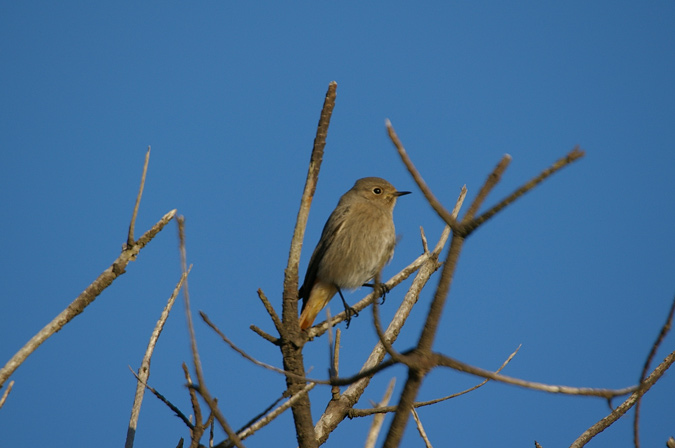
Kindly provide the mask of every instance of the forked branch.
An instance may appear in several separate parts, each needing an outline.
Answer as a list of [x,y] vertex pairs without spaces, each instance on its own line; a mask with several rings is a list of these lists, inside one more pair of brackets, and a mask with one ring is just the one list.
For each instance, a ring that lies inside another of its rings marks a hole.
[[[119,276],[125,273],[127,265],[136,258],[139,253],[165,226],[176,215],[176,210],[171,210],[137,240],[126,244],[118,258],[104,271],[66,308],[27,342],[0,370],[0,388],[18,367],[46,340],[61,329],[88,306]],[[149,152],[146,157],[141,185],[130,227],[130,235],[132,234],[141,192],[143,188]]]

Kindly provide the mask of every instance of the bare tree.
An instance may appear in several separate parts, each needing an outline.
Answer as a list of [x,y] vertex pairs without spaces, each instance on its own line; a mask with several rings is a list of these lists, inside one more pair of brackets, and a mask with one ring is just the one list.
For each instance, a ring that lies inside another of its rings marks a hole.
[[[670,328],[675,310],[675,301],[648,356],[637,384],[620,389],[605,389],[546,384],[503,375],[501,371],[517,353],[517,348],[495,372],[469,364],[432,350],[465,241],[495,216],[552,175],[583,157],[585,153],[577,147],[482,213],[481,207],[508,167],[512,157],[505,155],[488,176],[465,213],[458,217],[468,190],[464,187],[458,190],[458,198],[451,210],[439,201],[419,173],[390,123],[386,123],[388,134],[400,157],[429,204],[446,225],[438,241],[431,247],[422,228],[421,233],[423,253],[385,283],[390,291],[412,275],[414,279],[390,322],[381,322],[375,290],[353,306],[357,312],[372,306],[374,327],[380,339],[359,371],[347,376],[340,376],[340,331],[333,327],[347,318],[344,312],[331,316],[306,331],[301,330],[298,323],[298,271],[304,233],[322,162],[330,120],[336,99],[337,83],[331,82],[321,112],[285,271],[280,314],[262,290],[257,293],[276,331],[274,335],[266,333],[259,326],[251,325],[252,331],[279,349],[283,367],[278,368],[256,359],[237,346],[204,312],[200,312],[201,320],[247,361],[276,372],[285,379],[285,390],[269,407],[235,431],[225,419],[231,408],[222,409],[209,390],[201,364],[190,305],[188,282],[189,269],[185,253],[185,227],[182,217],[177,218],[183,273],[155,327],[136,378],[137,386],[125,446],[132,448],[144,391],[148,389],[174,412],[186,426],[191,447],[199,447],[208,433],[208,446],[243,447],[245,440],[289,408],[292,412],[298,446],[305,448],[321,446],[345,419],[376,415],[365,445],[374,447],[386,413],[394,413],[383,442],[384,447],[400,446],[406,424],[412,414],[423,444],[432,446],[415,408],[427,406],[473,391],[491,380],[548,393],[599,397],[607,400],[627,396],[609,415],[593,425],[571,443],[571,447],[581,447],[636,405],[633,442],[639,447],[639,406],[641,398],[663,375],[675,360],[675,352],[670,353],[657,367],[651,369],[654,355]],[[183,412],[149,384],[150,364],[153,351],[175,300],[182,289],[184,298],[192,353],[191,365],[194,378],[185,363],[183,368],[192,407],[190,413]],[[77,298],[0,369],[0,387],[37,347],[81,312],[125,270],[126,266],[139,252],[176,214],[176,209],[169,212],[137,241],[134,237],[134,228],[142,194],[150,153],[148,149],[139,192],[129,228],[127,242],[120,256]],[[425,402],[416,400],[422,381],[433,369],[452,369],[474,376],[480,381],[476,386],[459,393]],[[430,278],[439,269],[440,278],[419,339],[413,347],[404,351],[395,350],[394,344]],[[393,381],[381,402],[368,409],[354,408],[374,378],[395,365],[403,365],[408,373],[401,395],[392,398]],[[330,342],[330,375],[325,379],[308,377],[303,356],[304,346],[327,334]],[[313,420],[308,392],[318,385],[331,386],[331,398],[319,419]],[[215,442],[213,429],[216,424],[228,435],[226,440]],[[0,408],[8,397],[13,381],[0,398]],[[444,260],[439,259],[449,241],[449,249]]]

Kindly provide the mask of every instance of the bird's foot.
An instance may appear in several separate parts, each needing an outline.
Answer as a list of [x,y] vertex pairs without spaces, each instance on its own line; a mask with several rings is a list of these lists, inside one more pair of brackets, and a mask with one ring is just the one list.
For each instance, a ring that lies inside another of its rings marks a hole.
[[379,303],[383,305],[386,299],[386,295],[390,290],[390,288],[384,283],[367,283],[362,286],[366,286],[372,288],[373,288],[374,293],[376,298],[381,297],[382,299],[383,300]]

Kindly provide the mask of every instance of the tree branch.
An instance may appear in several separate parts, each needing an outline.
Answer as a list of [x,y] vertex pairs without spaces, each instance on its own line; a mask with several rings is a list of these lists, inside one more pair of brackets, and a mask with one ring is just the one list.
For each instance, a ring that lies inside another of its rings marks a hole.
[[[674,298],[666,320],[661,330],[648,355],[641,373],[639,382],[642,384],[647,376],[649,369],[658,349],[671,329],[673,317],[675,313],[675,298]],[[634,421],[634,443],[636,448],[640,448],[639,431],[640,405],[641,407],[642,393],[638,398],[635,406]]]
[[404,164],[427,200],[431,206],[444,221],[454,230],[460,229],[456,219],[438,200],[427,185],[421,175],[412,162],[396,133],[391,122],[387,119],[385,123],[389,136],[396,148]]
[[[339,400],[331,401],[315,426],[317,437],[321,444],[326,441],[330,434],[352,409],[354,404],[359,400],[375,373],[395,364],[393,360],[382,361],[387,353],[382,343],[378,341],[359,373],[359,378],[350,385],[341,395]],[[384,334],[385,339],[392,342],[396,340],[413,307],[417,303],[419,295],[431,276],[440,267],[438,256],[443,249],[450,235],[450,229],[448,225],[443,231],[433,251],[422,255],[386,284],[395,283],[394,279],[398,278],[404,272],[412,272],[419,269],[409,289]],[[456,217],[466,195],[466,187],[463,186],[453,212]],[[368,296],[365,300],[373,300]]]
[[132,245],[124,248],[118,258],[104,271],[65,309],[25,344],[6,364],[0,371],[0,387],[25,360],[31,354],[46,340],[61,329],[95,300],[116,278],[124,273],[129,262],[134,260],[142,248],[160,232],[169,221],[174,218],[177,210],[172,210],[161,218],[157,223]]
[[145,160],[142,173],[141,181],[135,204],[130,223],[128,234],[127,242],[127,246],[132,246],[134,242],[135,223],[140,205],[142,195],[146,178],[147,170],[149,162],[150,152],[151,149],[149,145],[145,156]]
[[631,394],[622,404],[615,409],[607,416],[589,428],[573,442],[570,448],[580,448],[587,444],[591,439],[611,425],[622,416],[636,403],[638,399],[652,387],[663,375],[667,370],[675,361],[675,350],[667,356],[662,363],[657,366],[641,385],[639,389]]
[[514,202],[520,197],[534,188],[550,176],[570,164],[578,160],[584,156],[586,153],[577,146],[569,153],[564,157],[555,162],[552,166],[545,170],[512,193],[507,197],[481,215],[469,222],[465,224],[465,229],[468,235],[481,225],[486,221],[491,218],[504,208]]
[[146,352],[142,361],[138,374],[137,386],[125,444],[125,448],[132,448],[137,427],[138,419],[146,385],[150,375],[150,364],[152,355],[157,342],[177,296],[189,272],[189,271],[181,275],[180,279],[162,312],[160,317],[151,335]]
[[[307,176],[289,252],[289,256],[284,278],[282,309],[282,320],[283,324],[280,343],[284,366],[284,370],[299,375],[305,375],[302,348],[304,337],[301,336],[298,317],[298,269],[304,234],[311,204],[318,180],[319,171],[322,161],[330,120],[335,104],[337,83],[333,81],[329,84],[320,117],[308,168]],[[312,421],[310,400],[307,394],[301,394],[297,402],[293,403],[292,410],[299,448],[313,448],[318,447]],[[286,380],[287,389],[289,393],[295,395],[305,387],[305,383],[287,375]]]
[[[211,395],[206,385],[202,367],[198,351],[191,311],[188,283],[186,278],[183,287],[183,291],[185,306],[186,317],[190,339],[190,344],[193,360],[193,364],[197,377],[198,384],[195,388],[206,402],[222,428],[238,448],[243,448],[243,445],[236,434],[231,428],[219,409],[214,399]],[[179,234],[181,261],[183,272],[187,274],[186,247],[185,240],[184,217],[177,218]]]

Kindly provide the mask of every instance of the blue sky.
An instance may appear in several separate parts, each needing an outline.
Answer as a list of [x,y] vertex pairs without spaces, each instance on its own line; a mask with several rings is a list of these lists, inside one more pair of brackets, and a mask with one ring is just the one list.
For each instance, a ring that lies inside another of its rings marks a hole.
[[[503,373],[545,383],[618,388],[634,384],[674,296],[675,148],[675,5],[671,2],[435,2],[339,3],[315,2],[242,4],[222,1],[193,4],[174,2],[95,4],[87,2],[5,2],[0,8],[0,181],[4,255],[0,260],[3,311],[0,315],[0,356],[2,365],[118,256],[131,215],[146,147],[153,149],[137,230],[139,235],[174,207],[186,217],[191,296],[195,310],[203,310],[238,344],[260,360],[281,366],[279,352],[248,329],[251,324],[274,330],[255,293],[259,287],[280,307],[283,273],[320,109],[329,81],[338,81],[338,94],[301,262],[303,272],[328,214],[357,177],[380,176],[415,194],[401,198],[394,215],[401,242],[383,277],[388,278],[420,254],[419,226],[434,243],[443,226],[416,188],[385,134],[384,119],[389,118],[426,181],[449,208],[465,183],[471,200],[503,153],[514,157],[509,170],[485,204],[491,205],[579,144],[588,155],[500,214],[467,240],[434,348],[459,359],[493,370],[521,343],[523,348]],[[136,262],[80,316],[40,347],[12,377],[17,382],[0,415],[0,445],[120,446],[124,440],[135,387],[128,365],[137,370],[153,327],[180,274],[175,225],[171,224],[143,251]],[[473,393],[419,412],[433,446],[530,446],[536,439],[545,447],[566,446],[609,411],[600,399],[553,396],[495,383]],[[196,327],[208,384],[234,428],[241,425],[280,396],[284,379],[247,362],[227,348],[201,322]],[[191,411],[180,364],[190,358],[182,302],[175,307],[154,355],[150,383],[186,412]],[[671,372],[644,398],[641,431],[643,446],[661,446],[674,432],[672,413],[675,385]],[[148,394],[141,412],[136,446],[173,446],[188,432],[164,405]],[[342,374],[356,371],[377,339],[367,311],[343,333]],[[425,400],[457,392],[478,382],[467,375],[437,369],[425,381],[419,397]],[[246,442],[247,447],[295,446],[290,412]],[[431,281],[395,347],[403,351],[416,342],[437,278]],[[326,446],[362,446],[370,419],[345,421]],[[630,415],[596,438],[589,446],[632,447]],[[406,371],[395,367],[373,382],[358,406],[380,399],[390,378],[395,375],[399,393]],[[306,349],[306,362],[315,376],[325,375],[328,357],[324,338]],[[328,388],[318,387],[311,396],[317,418],[331,396]],[[390,293],[382,315],[391,316],[410,281]],[[420,446],[414,427],[408,427],[403,446]],[[655,358],[660,361],[675,345],[671,334]],[[357,291],[346,298],[354,303],[368,291]]]

